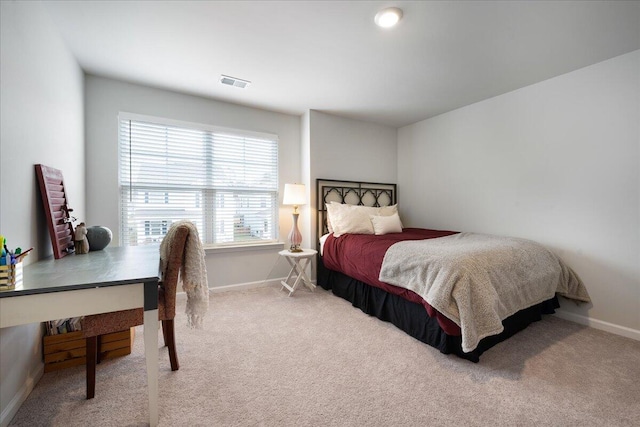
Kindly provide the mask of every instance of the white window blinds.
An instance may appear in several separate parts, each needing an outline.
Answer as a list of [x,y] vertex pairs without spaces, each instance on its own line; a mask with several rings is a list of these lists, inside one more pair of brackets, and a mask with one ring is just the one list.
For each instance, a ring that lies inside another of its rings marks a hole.
[[265,135],[233,130],[220,130],[202,125],[182,124],[159,119],[119,114],[119,136],[121,224],[120,236],[122,245],[137,245],[161,241],[172,222],[183,219],[192,220],[197,226],[204,244],[236,244],[277,241],[278,142],[276,135]]

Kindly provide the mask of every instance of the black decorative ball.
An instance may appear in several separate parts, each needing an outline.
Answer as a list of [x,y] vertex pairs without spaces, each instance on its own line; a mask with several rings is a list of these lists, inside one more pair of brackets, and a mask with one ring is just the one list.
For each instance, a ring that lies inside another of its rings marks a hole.
[[101,250],[108,246],[112,239],[112,233],[110,229],[106,227],[102,226],[92,226],[87,228],[87,239],[89,243],[89,247],[90,251],[94,251]]

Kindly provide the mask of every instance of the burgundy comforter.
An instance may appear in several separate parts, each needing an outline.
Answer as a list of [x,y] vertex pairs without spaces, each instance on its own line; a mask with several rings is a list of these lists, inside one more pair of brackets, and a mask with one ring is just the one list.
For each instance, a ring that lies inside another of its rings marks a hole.
[[384,256],[388,248],[395,243],[407,240],[422,240],[447,236],[458,233],[453,231],[446,231],[415,228],[405,228],[402,233],[393,233],[382,235],[345,234],[336,239],[332,234],[328,236],[323,248],[323,262],[326,268],[339,272],[358,280],[379,288],[413,302],[423,305],[430,317],[435,317],[443,330],[449,335],[460,336],[461,332],[459,326],[433,308],[421,297],[412,291],[382,282],[378,279]]

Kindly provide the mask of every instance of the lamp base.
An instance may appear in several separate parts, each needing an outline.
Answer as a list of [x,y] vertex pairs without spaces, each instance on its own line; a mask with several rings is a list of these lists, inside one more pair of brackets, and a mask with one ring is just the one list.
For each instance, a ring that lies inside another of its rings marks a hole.
[[291,231],[288,237],[289,238],[290,246],[289,251],[295,253],[304,251],[299,247],[302,242],[302,236],[299,230],[297,225],[299,213],[293,213],[293,226]]

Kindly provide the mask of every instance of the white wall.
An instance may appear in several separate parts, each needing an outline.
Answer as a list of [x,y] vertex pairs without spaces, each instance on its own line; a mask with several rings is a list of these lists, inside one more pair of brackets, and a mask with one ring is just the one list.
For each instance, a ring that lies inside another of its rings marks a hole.
[[304,117],[308,120],[309,136],[308,145],[310,194],[312,202],[310,206],[310,230],[309,237],[314,243],[309,247],[316,248],[316,178],[329,179],[364,181],[386,183],[395,183],[397,178],[397,128],[332,115],[311,109]]
[[[315,194],[314,187],[315,183],[311,178],[311,167],[312,163],[311,152],[311,111],[307,110],[301,117],[301,156],[300,161],[302,165],[302,178],[301,183],[305,184],[308,203],[304,206],[299,207],[300,211],[305,210],[304,215],[300,217],[299,223],[302,223],[301,231],[303,239],[302,247],[307,248],[316,249],[313,228],[315,213]],[[311,272],[315,279],[315,270]]]
[[398,179],[401,192],[401,213],[407,225],[518,236],[537,240],[557,252],[582,278],[593,300],[592,305],[578,307],[563,300],[562,306],[565,316],[605,329],[613,325],[619,331],[629,328],[630,336],[640,336],[640,80],[640,50],[399,129],[398,136]]
[[[126,112],[166,118],[183,121],[276,134],[279,138],[279,177],[281,194],[286,182],[301,182],[300,145],[300,117],[257,109],[169,91],[88,75],[85,80],[86,100],[87,216],[86,221],[88,225],[101,225],[109,227],[114,233],[114,244],[118,245],[119,233],[118,159],[118,112]],[[277,252],[278,248],[244,251],[207,251],[207,263],[209,286],[216,287],[261,282],[286,275],[286,261],[278,257]],[[285,206],[280,211],[280,240],[285,241],[291,226],[291,216]]]
[[[0,232],[6,236],[10,247],[36,248],[23,262],[30,263],[53,253],[35,177],[34,164],[42,163],[62,170],[70,203],[77,215],[84,216],[85,210],[83,112],[83,74],[77,63],[65,46],[42,5],[35,2],[2,2],[0,6],[1,23],[0,28],[0,182]],[[0,329],[0,424],[4,426],[8,423],[42,373],[40,324]]]

